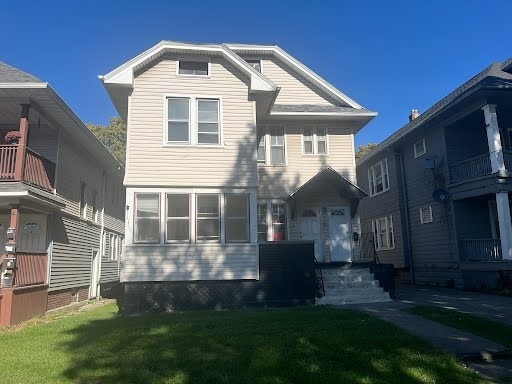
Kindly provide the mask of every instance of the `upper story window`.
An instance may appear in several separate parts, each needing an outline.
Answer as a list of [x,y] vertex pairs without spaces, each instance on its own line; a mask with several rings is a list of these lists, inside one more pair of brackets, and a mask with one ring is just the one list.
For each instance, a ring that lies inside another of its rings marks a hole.
[[327,154],[327,137],[325,128],[315,128],[317,129],[309,128],[304,128],[303,133],[302,139],[303,145],[303,154]]
[[369,185],[370,196],[374,196],[389,190],[389,181],[388,164],[387,159],[383,159],[368,169],[368,173]]
[[98,195],[96,190],[95,189],[92,193],[92,220],[94,223],[98,223],[98,213],[97,200],[97,195]]
[[285,146],[285,141],[284,128],[280,126],[269,127],[269,130],[260,130],[259,135],[257,153],[258,163],[270,165],[286,165]]
[[178,66],[179,67],[178,72],[181,75],[209,76],[209,62],[203,61],[179,61]]
[[220,99],[173,97],[167,97],[167,127],[166,139],[167,143],[179,144],[210,145],[220,145]]
[[247,60],[247,63],[253,67],[256,70],[261,73],[261,61],[259,60]]
[[414,154],[415,158],[416,158],[426,153],[426,148],[425,139],[422,139],[414,144]]

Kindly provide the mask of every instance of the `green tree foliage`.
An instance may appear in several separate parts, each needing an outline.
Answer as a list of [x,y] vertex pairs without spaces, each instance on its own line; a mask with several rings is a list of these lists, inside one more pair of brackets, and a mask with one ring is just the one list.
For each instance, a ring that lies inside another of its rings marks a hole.
[[370,143],[366,144],[357,146],[356,150],[355,151],[355,158],[358,159],[364,156],[365,155],[377,146],[377,144],[375,143]]
[[126,156],[126,127],[124,121],[119,117],[112,117],[106,126],[89,123],[86,124],[87,126],[105,146],[120,163],[124,165]]

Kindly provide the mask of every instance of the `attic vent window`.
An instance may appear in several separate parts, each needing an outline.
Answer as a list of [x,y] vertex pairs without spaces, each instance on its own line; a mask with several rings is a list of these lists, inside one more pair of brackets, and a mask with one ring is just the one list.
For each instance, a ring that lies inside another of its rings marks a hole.
[[261,61],[259,60],[247,60],[247,63],[251,66],[257,71],[261,73]]
[[421,156],[426,153],[426,148],[425,139],[422,139],[414,144],[414,154],[415,158]]
[[424,207],[420,209],[420,220],[421,224],[429,223],[433,222],[432,206],[427,206],[429,207]]
[[182,75],[209,76],[209,63],[200,61],[179,61],[179,74]]

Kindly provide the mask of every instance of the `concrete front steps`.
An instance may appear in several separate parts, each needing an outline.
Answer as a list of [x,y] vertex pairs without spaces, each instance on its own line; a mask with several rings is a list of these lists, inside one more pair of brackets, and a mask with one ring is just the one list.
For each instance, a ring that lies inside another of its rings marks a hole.
[[330,268],[323,268],[322,271],[325,293],[326,295],[317,300],[317,305],[336,305],[365,303],[388,302],[392,301],[388,293],[379,286],[379,282],[375,280],[373,275],[368,268],[350,268],[338,267]]

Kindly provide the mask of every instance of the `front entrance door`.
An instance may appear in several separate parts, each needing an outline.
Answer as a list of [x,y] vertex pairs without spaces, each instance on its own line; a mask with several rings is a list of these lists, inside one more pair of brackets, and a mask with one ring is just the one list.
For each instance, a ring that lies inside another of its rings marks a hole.
[[300,222],[300,236],[302,240],[314,240],[315,242],[314,249],[315,247],[315,256],[318,261],[321,262],[323,261],[321,250],[321,242],[320,221],[319,208],[306,208],[301,211]]
[[328,213],[329,231],[330,237],[329,241],[330,245],[330,249],[331,261],[351,262],[352,257],[352,241],[351,237],[350,208],[347,206],[340,206],[338,207],[328,207]]
[[92,249],[92,261],[91,280],[89,296],[91,298],[97,298],[99,295],[99,289],[100,267],[100,257],[98,249]]

